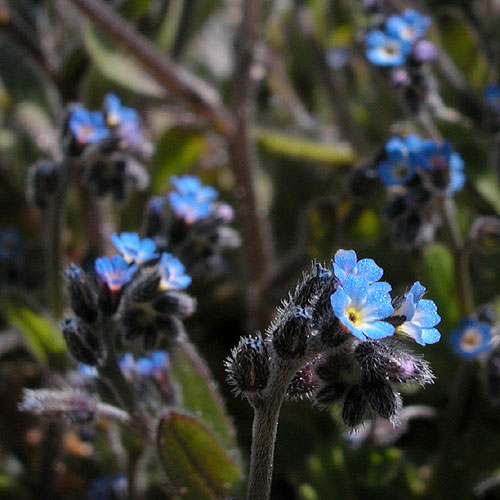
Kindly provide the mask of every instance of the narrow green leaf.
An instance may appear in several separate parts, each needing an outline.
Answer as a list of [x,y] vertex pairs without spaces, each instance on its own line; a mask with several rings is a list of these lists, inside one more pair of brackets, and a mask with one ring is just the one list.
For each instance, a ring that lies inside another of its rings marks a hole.
[[289,135],[264,129],[258,128],[253,131],[255,137],[261,147],[267,152],[298,160],[303,160],[322,163],[335,166],[352,164],[356,159],[355,152],[347,146],[334,146],[306,139],[294,137]]
[[85,22],[83,26],[84,40],[87,49],[92,60],[104,76],[110,80],[133,92],[150,97],[163,97],[165,93],[164,89],[127,54],[117,48],[97,30],[91,22]]
[[157,44],[159,48],[166,52],[170,51],[174,43],[179,27],[181,20],[184,7],[184,0],[171,0],[166,13],[159,30],[157,38]]
[[500,214],[500,187],[498,182],[498,178],[496,174],[492,172],[487,172],[489,173],[485,173],[474,180],[474,184],[477,190],[488,203],[496,210],[497,214]]
[[156,145],[156,151],[152,161],[152,185],[153,191],[158,192],[166,185],[171,175],[179,174],[186,171],[199,159],[205,148],[206,144],[206,140],[203,134],[197,131],[189,130],[178,126],[174,126],[165,132]]
[[24,306],[11,303],[5,304],[5,312],[10,323],[21,331],[34,354],[40,361],[45,362],[52,356],[57,356],[63,354],[66,349],[65,343],[61,333],[48,319],[38,314]]
[[239,463],[240,459],[238,453],[234,427],[226,411],[223,400],[207,366],[197,353],[194,347],[190,344],[184,342],[175,346],[172,352],[172,370],[174,378],[180,387],[182,394],[182,407],[200,419],[210,430],[218,440],[221,446]]
[[240,481],[241,475],[239,468],[220,446],[210,432],[196,418],[173,411],[160,421],[157,434],[157,441],[160,457],[170,483],[177,494],[181,495],[184,500],[211,500],[225,496],[234,491]]

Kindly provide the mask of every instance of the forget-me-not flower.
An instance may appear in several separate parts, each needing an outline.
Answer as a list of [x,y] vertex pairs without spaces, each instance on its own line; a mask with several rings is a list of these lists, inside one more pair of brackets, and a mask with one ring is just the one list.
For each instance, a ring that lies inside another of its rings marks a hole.
[[396,37],[390,35],[380,30],[374,30],[367,33],[365,37],[365,41],[367,48],[366,54],[368,59],[374,64],[378,66],[390,67],[401,66],[406,62],[406,59],[411,50],[411,43],[406,40],[402,40]]
[[81,106],[78,106],[70,111],[68,123],[69,128],[73,136],[80,145],[92,144],[107,138],[110,134],[110,132],[106,125],[104,115],[98,111],[90,111]]
[[141,139],[141,128],[139,114],[135,109],[123,106],[120,99],[115,94],[107,94],[104,99],[104,111],[107,125],[110,127],[116,127],[121,138],[127,141],[128,145],[136,145]]
[[420,145],[420,137],[412,135],[403,139],[396,137],[391,138],[387,143],[385,148],[386,152],[386,159],[378,163],[377,168],[378,174],[386,186],[403,185],[410,181],[415,175],[416,171],[409,161],[409,157],[410,151],[414,151],[418,149]]
[[181,290],[186,288],[190,285],[192,280],[190,276],[186,274],[184,266],[181,261],[171,254],[163,253],[161,256],[159,263],[159,267],[161,279],[160,284],[160,288],[164,290]]
[[136,364],[136,369],[139,374],[146,377],[154,377],[162,374],[167,366],[168,360],[168,355],[165,351],[157,350],[151,353],[148,357],[142,357],[137,359]]
[[397,333],[403,334],[412,338],[418,343],[422,345],[437,343],[441,337],[440,332],[434,327],[442,320],[437,312],[437,305],[431,300],[421,298],[426,293],[426,288],[417,281],[405,295],[404,299],[397,309],[392,313],[396,316],[404,316],[405,320],[403,324],[397,327]]
[[356,253],[354,250],[347,250],[339,249],[334,256],[333,268],[335,276],[340,283],[343,283],[347,277],[351,275],[364,277],[370,284],[377,281],[383,276],[383,269],[378,266],[373,259],[362,259],[358,261]]
[[147,238],[141,239],[137,233],[124,232],[119,235],[115,233],[111,236],[111,241],[126,261],[129,263],[141,264],[148,261],[159,257],[159,255],[156,251],[156,245],[151,238]]
[[129,265],[125,259],[120,255],[115,255],[111,258],[103,257],[96,259],[95,264],[95,270],[101,278],[109,287],[114,292],[119,290],[130,281],[137,270],[138,269],[136,265]]
[[364,341],[368,338],[373,339],[379,339],[393,335],[395,331],[394,326],[382,320],[392,314],[393,309],[389,293],[391,286],[385,282],[370,283],[365,277],[358,275],[348,275],[337,288],[330,298],[331,306],[335,315],[347,331],[359,339]]
[[450,341],[455,351],[461,356],[465,358],[473,358],[482,353],[491,349],[492,345],[492,340],[491,325],[486,322],[482,322],[473,317],[469,317],[462,320],[457,329],[453,330],[450,336]]
[[484,91],[484,99],[488,106],[496,110],[500,110],[500,85],[496,84],[489,84]]
[[217,192],[213,187],[202,185],[198,177],[187,175],[181,177],[172,176],[171,181],[177,190],[169,193],[168,198],[171,206],[175,213],[189,223],[205,218],[210,214],[212,203],[218,196]]
[[413,44],[425,35],[430,24],[431,20],[429,16],[423,15],[413,9],[407,9],[400,15],[393,15],[388,18],[385,26],[387,34],[403,41]]

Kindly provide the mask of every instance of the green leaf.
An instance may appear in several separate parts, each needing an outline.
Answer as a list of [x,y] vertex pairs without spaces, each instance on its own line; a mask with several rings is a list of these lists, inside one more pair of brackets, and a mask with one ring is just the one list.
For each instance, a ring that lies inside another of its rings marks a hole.
[[156,150],[152,162],[152,188],[154,192],[159,192],[168,181],[171,175],[179,174],[188,170],[200,157],[206,146],[206,140],[203,134],[197,131],[189,130],[179,126],[175,126],[169,129],[159,140],[156,146]]
[[488,203],[496,210],[497,214],[500,214],[500,188],[497,174],[490,171],[483,174],[474,179],[474,184],[477,190]]
[[306,139],[294,137],[289,135],[264,129],[258,128],[253,131],[256,139],[264,151],[297,160],[302,160],[327,164],[335,166],[352,164],[356,159],[355,152],[350,148],[346,146],[334,146]]
[[436,302],[440,314],[443,318],[443,321],[449,324],[456,323],[460,317],[454,274],[454,268],[453,257],[450,251],[442,244],[437,243],[427,247],[424,253],[425,279],[425,285],[428,290],[428,297]]
[[225,496],[234,491],[240,481],[241,475],[239,468],[218,443],[211,433],[195,418],[175,411],[173,411],[160,421],[157,434],[157,441],[160,457],[170,483],[177,493],[181,495],[184,500],[211,500]]
[[160,98],[165,96],[165,90],[146,72],[142,69],[138,63],[127,54],[120,50],[101,34],[98,31],[91,22],[85,22],[83,26],[84,39],[85,45],[92,60],[103,75],[110,80],[133,92],[150,97]]
[[12,303],[5,304],[5,312],[10,323],[15,327],[21,331],[33,353],[39,360],[45,363],[51,358],[63,355],[67,349],[61,333],[48,319],[36,313],[25,306]]

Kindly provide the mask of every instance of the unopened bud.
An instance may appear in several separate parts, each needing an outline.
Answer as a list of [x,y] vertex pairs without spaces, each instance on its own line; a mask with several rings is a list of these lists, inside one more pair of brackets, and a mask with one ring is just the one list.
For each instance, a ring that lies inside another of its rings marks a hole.
[[154,299],[158,291],[158,287],[161,280],[161,276],[155,272],[151,272],[142,276],[138,279],[134,280],[133,286],[130,290],[130,295],[133,301],[141,303],[148,302]]
[[273,347],[280,358],[285,359],[296,359],[300,358],[306,353],[307,341],[310,335],[310,318],[301,309],[297,309],[280,321],[273,333]]
[[103,356],[103,346],[98,336],[81,322],[72,318],[67,318],[63,323],[62,327],[63,335],[70,353],[74,358],[77,361],[93,366],[97,365],[100,360]]
[[311,399],[318,382],[314,370],[313,362],[307,362],[295,375],[289,385],[287,392],[287,397],[292,400],[307,399]]
[[402,401],[399,393],[395,392],[389,383],[381,381],[371,381],[369,382],[364,382],[362,388],[366,399],[371,407],[381,417],[391,421],[397,421],[399,412],[402,407]]
[[228,373],[227,380],[233,386],[233,390],[237,395],[242,394],[258,392],[264,389],[267,385],[270,374],[269,359],[268,348],[260,336],[255,338],[241,338],[237,347],[232,350],[231,355],[225,362],[226,370]]
[[96,320],[98,316],[97,297],[94,288],[90,283],[84,271],[78,266],[74,264],[72,264],[64,273],[67,279],[70,299],[73,312],[80,318],[88,323],[92,323]]
[[366,412],[367,404],[363,391],[359,385],[354,385],[345,396],[342,412],[342,418],[345,424],[349,427],[354,428],[358,426],[362,423],[364,416]]
[[153,303],[153,308],[158,312],[167,315],[173,315],[182,318],[186,318],[194,313],[196,306],[196,301],[192,297],[185,293],[177,291],[168,291],[158,296]]
[[315,395],[315,401],[317,405],[324,406],[328,406],[336,402],[342,398],[347,391],[348,387],[345,383],[341,382],[334,382],[324,386],[320,389],[319,389]]

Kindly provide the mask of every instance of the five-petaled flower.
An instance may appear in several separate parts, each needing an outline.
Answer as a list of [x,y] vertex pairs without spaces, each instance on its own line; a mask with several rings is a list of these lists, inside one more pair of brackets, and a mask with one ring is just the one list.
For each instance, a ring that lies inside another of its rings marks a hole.
[[365,37],[365,42],[367,46],[366,54],[368,59],[377,66],[390,67],[400,66],[404,64],[408,55],[411,51],[411,43],[380,30],[374,30],[367,33]]
[[423,15],[413,9],[405,9],[401,15],[393,15],[388,18],[386,22],[386,32],[390,35],[400,40],[412,43],[412,44],[416,42],[425,35],[430,24],[431,20],[429,16]]
[[378,163],[377,168],[378,173],[383,182],[388,186],[403,185],[412,180],[416,173],[415,167],[410,162],[410,153],[418,151],[421,145],[421,139],[416,135],[411,134],[404,138],[396,137],[391,138],[386,144],[385,149],[386,155],[386,159]]
[[109,137],[110,132],[106,125],[104,115],[98,111],[89,111],[82,106],[78,106],[71,111],[69,116],[68,125],[71,132],[77,143],[81,145],[93,144]]
[[129,265],[125,259],[120,255],[115,255],[111,258],[103,257],[96,259],[95,264],[95,270],[104,282],[107,284],[111,291],[115,292],[119,290],[130,281],[137,270],[138,269],[136,265]]
[[159,257],[159,255],[156,251],[156,246],[153,240],[149,238],[141,239],[137,233],[124,232],[119,235],[115,232],[111,237],[111,241],[123,257],[128,263],[142,264],[143,263]]
[[159,263],[159,267],[161,279],[160,284],[160,289],[165,290],[181,290],[186,288],[190,285],[192,280],[190,276],[186,274],[184,266],[181,261],[171,254],[163,253],[161,256]]
[[465,358],[474,358],[480,354],[490,350],[492,346],[492,339],[491,326],[489,323],[480,321],[473,317],[467,317],[462,320],[457,329],[453,330],[450,336],[450,341],[455,351],[461,356]]
[[188,223],[192,223],[209,216],[211,211],[212,203],[218,196],[217,190],[210,186],[203,186],[199,178],[189,175],[185,175],[181,177],[173,176],[171,180],[177,191],[169,193],[168,198],[171,206],[174,212]]
[[441,337],[439,331],[434,327],[442,320],[437,312],[437,305],[431,300],[421,298],[426,293],[426,289],[417,281],[405,295],[404,299],[394,312],[394,316],[404,316],[405,320],[403,324],[397,327],[396,332],[403,335],[409,336],[419,344],[423,345],[437,343]]
[[127,144],[133,146],[140,142],[141,138],[141,127],[139,115],[135,109],[123,106],[120,99],[115,94],[107,94],[104,99],[104,113],[107,125],[112,128],[115,128],[118,132],[119,137],[127,142]]

